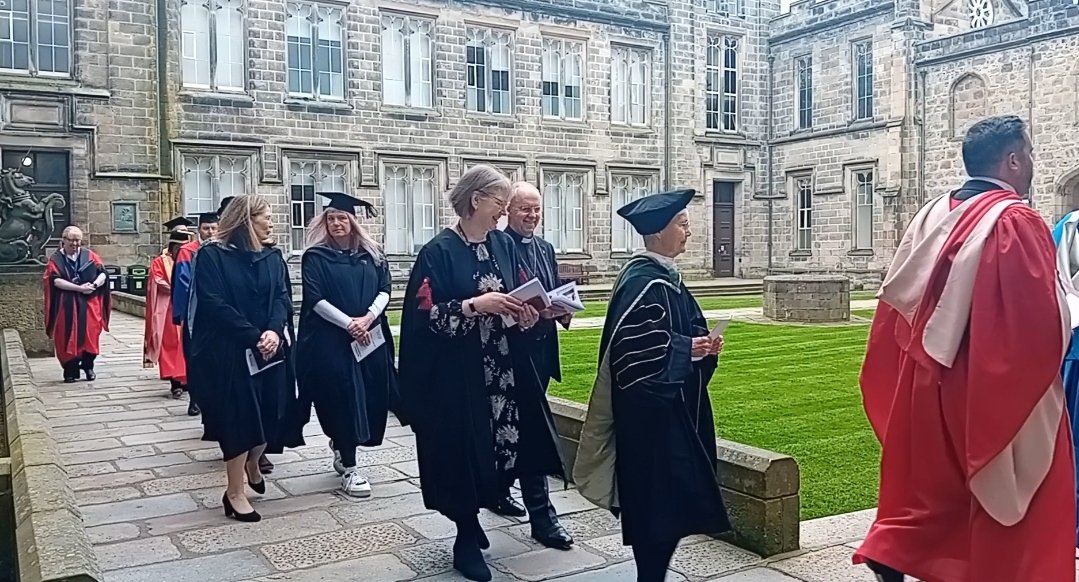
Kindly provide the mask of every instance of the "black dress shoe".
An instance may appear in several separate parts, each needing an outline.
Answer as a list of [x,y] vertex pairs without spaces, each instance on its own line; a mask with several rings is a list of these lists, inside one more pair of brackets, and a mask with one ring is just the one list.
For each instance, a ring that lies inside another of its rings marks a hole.
[[867,560],[866,563],[867,567],[874,573],[878,582],[905,582],[905,575],[902,573],[888,566]]
[[75,383],[77,382],[77,378],[68,376],[66,376],[63,381],[67,384]]
[[258,464],[260,472],[265,475],[272,473],[274,468],[274,464],[268,460],[268,459],[264,454],[258,459]]
[[187,413],[190,416],[198,416],[201,412],[201,411],[196,403],[192,401],[189,405]]
[[489,582],[492,578],[491,572],[482,555],[474,532],[459,532],[453,546],[453,568],[467,579],[477,582]]
[[526,508],[511,497],[508,495],[500,500],[493,506],[488,509],[499,515],[511,517],[525,517],[527,514]]
[[222,502],[226,517],[234,519],[241,522],[253,523],[261,521],[261,516],[256,510],[249,513],[239,513],[234,509],[226,494],[223,495]]
[[250,480],[250,477],[248,480],[248,486],[256,493],[262,495],[266,493],[266,483],[264,479],[256,483]]
[[575,541],[570,535],[560,524],[556,523],[541,531],[532,527],[532,537],[545,547],[563,550],[569,550]]
[[95,372],[91,369],[86,369],[85,372],[86,380],[91,382],[96,380],[97,377]]

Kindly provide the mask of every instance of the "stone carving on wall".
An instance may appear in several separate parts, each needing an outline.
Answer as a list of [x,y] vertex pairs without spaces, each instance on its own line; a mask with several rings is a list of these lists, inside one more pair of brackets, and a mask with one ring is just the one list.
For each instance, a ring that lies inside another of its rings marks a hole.
[[13,168],[0,169],[0,265],[33,263],[44,264],[46,260],[44,247],[54,232],[54,210],[63,208],[67,205],[64,196],[58,193],[51,193],[39,198],[26,189],[34,184],[34,180]]

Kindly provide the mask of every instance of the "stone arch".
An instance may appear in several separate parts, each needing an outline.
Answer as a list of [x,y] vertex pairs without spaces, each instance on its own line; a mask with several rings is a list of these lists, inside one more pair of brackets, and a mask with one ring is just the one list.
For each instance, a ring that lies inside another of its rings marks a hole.
[[968,72],[958,77],[952,84],[949,90],[949,105],[951,132],[952,138],[962,138],[967,130],[972,124],[988,115],[988,87],[985,79],[976,73]]
[[1053,222],[1057,221],[1066,213],[1079,209],[1079,167],[1076,167],[1060,175],[1055,184],[1055,192],[1057,196],[1054,201],[1055,203],[1055,213],[1052,218]]

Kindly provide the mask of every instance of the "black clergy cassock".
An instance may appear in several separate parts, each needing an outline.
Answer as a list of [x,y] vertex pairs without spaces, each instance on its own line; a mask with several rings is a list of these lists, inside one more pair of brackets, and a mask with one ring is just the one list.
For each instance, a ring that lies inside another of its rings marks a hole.
[[188,365],[189,375],[200,388],[198,403],[202,409],[206,433],[219,442],[224,459],[228,460],[264,443],[274,445],[294,394],[286,364],[280,364],[253,376],[248,373],[245,350],[250,349],[256,352],[261,335],[268,330],[277,332],[284,350],[291,309],[287,270],[279,252],[271,248],[248,251],[229,245],[214,242],[203,245],[198,254],[198,268],[194,270],[193,291],[196,302],[193,318],[189,323],[192,335]]
[[697,303],[676,272],[649,256],[638,256],[624,267],[613,291],[600,344],[600,365],[573,473],[583,497],[620,515],[625,545],[669,543],[693,534],[718,534],[730,529],[717,478],[715,432],[707,386],[718,364],[716,355],[693,362],[691,358],[691,338],[708,334],[707,323]]
[[[538,237],[524,237],[508,226],[505,231],[513,240],[524,269],[528,278],[537,277],[547,292],[551,291],[561,286],[562,282],[559,276],[555,250],[552,244]],[[545,389],[552,379],[561,383],[561,374],[558,337],[555,320],[541,320],[537,324],[534,336],[536,342],[531,349],[535,365]]]
[[[474,516],[480,507],[493,506],[506,490],[499,485],[492,429],[492,410],[485,384],[479,325],[463,337],[440,337],[429,329],[429,311],[420,310],[421,301],[439,303],[462,300],[478,296],[472,265],[476,263],[474,254],[455,231],[445,229],[422,248],[413,267],[404,299],[400,343],[399,376],[402,399],[417,438],[417,452],[425,505],[452,518]],[[519,454],[514,476],[564,475],[553,418],[527,347],[535,344],[530,334],[515,327],[507,333],[512,360],[520,427]],[[519,287],[526,277],[510,237],[499,230],[488,233],[492,255],[500,270],[501,279],[507,288]],[[421,297],[421,287],[431,290],[431,297]]]
[[393,339],[384,312],[374,323],[383,333],[386,343],[359,362],[355,360],[351,347],[352,339],[348,332],[323,318],[313,308],[323,299],[353,319],[367,315],[372,302],[380,292],[391,293],[390,270],[385,260],[377,262],[365,251],[336,250],[325,246],[315,246],[306,250],[302,259],[303,300],[300,316],[300,335],[297,347],[297,372],[301,402],[313,402],[323,429],[339,450],[353,449],[357,446],[376,446],[383,443],[391,394],[396,392]]

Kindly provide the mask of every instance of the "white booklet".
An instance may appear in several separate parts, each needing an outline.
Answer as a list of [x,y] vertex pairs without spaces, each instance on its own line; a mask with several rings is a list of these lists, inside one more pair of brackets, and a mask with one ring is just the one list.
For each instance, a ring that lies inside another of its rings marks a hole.
[[[545,291],[538,278],[534,278],[509,293],[512,296],[530,305],[540,312],[550,308],[558,316],[581,311],[585,308],[580,299],[575,281],[571,282],[550,292]],[[503,323],[507,328],[515,326],[517,322],[512,316],[502,315]]]
[[381,326],[377,325],[368,332],[371,340],[366,346],[361,345],[358,341],[352,341],[351,346],[356,361],[359,362],[385,343],[385,338]]
[[[724,335],[725,331],[731,322],[733,317],[729,316],[724,316],[719,319],[716,324],[707,337],[714,340]],[[704,358],[700,357],[693,357],[691,361],[698,361]]]
[[271,358],[267,359],[262,356],[261,352],[249,348],[245,350],[245,356],[249,375],[253,376],[265,371],[284,362],[284,351],[280,349]]

